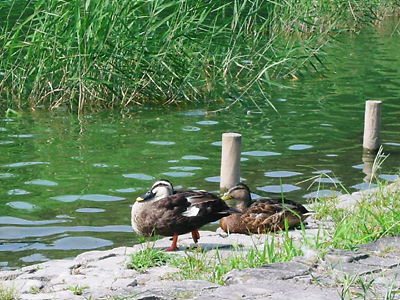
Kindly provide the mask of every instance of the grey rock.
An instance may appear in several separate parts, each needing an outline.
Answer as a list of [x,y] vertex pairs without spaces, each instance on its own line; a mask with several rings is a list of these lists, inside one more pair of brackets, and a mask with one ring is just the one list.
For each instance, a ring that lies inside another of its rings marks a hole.
[[295,262],[288,262],[286,263],[277,263],[266,265],[261,268],[257,268],[238,270],[234,270],[228,273],[225,277],[225,282],[227,285],[238,284],[250,283],[254,283],[262,281],[279,280],[285,280],[290,279],[301,276],[310,275],[310,267],[306,265]]
[[366,264],[355,263],[337,262],[339,263],[335,263],[331,264],[331,268],[334,272],[336,274],[358,275],[363,275],[378,272],[382,270],[382,268],[374,266],[364,265]]
[[351,263],[351,262],[365,259],[369,257],[369,255],[365,253],[361,253],[357,251],[342,250],[334,249],[325,255],[325,260],[332,263],[337,262],[344,262]]
[[9,280],[13,280],[22,274],[23,274],[23,271],[21,270],[15,270],[11,271],[5,270],[7,271],[1,271],[0,274],[0,280],[4,281]]
[[374,242],[362,245],[359,246],[359,250],[360,249],[373,252],[382,252],[386,255],[391,254],[396,255],[400,257],[400,236],[395,236],[391,237],[384,237]]
[[252,284],[238,284],[222,287],[210,292],[207,294],[203,294],[195,298],[197,300],[209,300],[216,299],[220,300],[253,299],[273,299],[280,300],[285,299],[308,300],[338,299],[336,289],[330,288],[323,288],[313,285],[305,285],[283,280],[273,280]]
[[[160,281],[150,282],[146,285],[138,288],[134,290],[134,293],[141,295],[155,295],[159,297],[164,297],[161,299],[191,299],[196,296],[206,291],[212,290],[217,288],[220,286],[206,281],[198,280],[188,280],[178,281],[164,280]],[[136,299],[143,299],[141,298],[133,298]]]
[[365,264],[371,266],[378,266],[386,268],[393,268],[400,265],[400,257],[396,258],[389,258],[373,256],[369,256],[368,258],[360,260],[359,263],[361,264]]

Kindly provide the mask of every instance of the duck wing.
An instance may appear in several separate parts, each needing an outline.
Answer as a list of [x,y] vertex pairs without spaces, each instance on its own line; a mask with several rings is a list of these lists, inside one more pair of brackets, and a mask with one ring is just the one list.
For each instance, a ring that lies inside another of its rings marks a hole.
[[246,227],[249,232],[256,233],[284,230],[286,226],[292,228],[297,226],[306,219],[308,211],[305,207],[291,200],[273,199],[260,199],[260,200],[252,204],[241,217],[241,221]]
[[147,219],[146,223],[153,227],[155,232],[164,235],[181,234],[195,230],[208,223],[216,221],[237,211],[228,207],[223,200],[211,193],[206,192],[202,193],[198,192],[185,191],[177,193],[154,202],[150,206],[146,207],[144,214]]
[[281,207],[281,209],[285,209],[291,211],[293,211],[299,214],[306,214],[310,212],[302,205],[301,204],[289,199],[283,198],[260,198],[249,207],[257,206],[262,205],[259,207],[265,207],[269,205],[276,207],[276,208]]

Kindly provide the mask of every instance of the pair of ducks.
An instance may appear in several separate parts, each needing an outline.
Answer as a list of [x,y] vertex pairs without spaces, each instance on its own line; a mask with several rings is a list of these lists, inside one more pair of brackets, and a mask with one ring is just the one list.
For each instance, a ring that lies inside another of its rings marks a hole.
[[[297,226],[308,217],[309,211],[302,205],[290,200],[263,198],[252,202],[250,189],[244,184],[240,183],[227,191],[221,198],[211,193],[203,191],[179,190],[174,190],[172,183],[167,180],[160,180],[155,182],[149,191],[136,199],[131,212],[131,221],[133,230],[139,234],[146,236],[157,234],[167,236],[172,236],[172,245],[165,251],[173,251],[178,249],[177,244],[178,236],[185,233],[191,232],[193,240],[196,244],[200,237],[198,229],[208,223],[220,220],[220,226],[226,233],[262,233],[281,230],[287,227],[291,228]],[[229,207],[224,200],[235,199],[238,203],[235,208]]]

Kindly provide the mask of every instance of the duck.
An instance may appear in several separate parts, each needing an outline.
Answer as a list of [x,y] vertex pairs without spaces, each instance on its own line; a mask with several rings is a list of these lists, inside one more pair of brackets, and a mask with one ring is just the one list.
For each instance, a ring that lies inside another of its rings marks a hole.
[[177,244],[179,235],[191,232],[192,238],[196,244],[200,238],[198,229],[205,224],[216,221],[233,213],[239,213],[237,209],[231,208],[219,197],[212,193],[204,191],[180,190],[175,190],[171,182],[165,179],[161,179],[156,181],[151,187],[149,191],[137,198],[131,209],[131,224],[134,231],[138,234],[148,237],[155,235],[172,236],[172,245],[164,251],[173,251],[178,250]]
[[228,190],[221,198],[226,201],[233,199],[237,201],[236,208],[243,212],[239,214],[234,214],[220,219],[220,228],[227,233],[256,234],[284,230],[286,227],[291,228],[299,226],[312,212],[308,211],[304,206],[292,200],[277,198],[278,199],[262,198],[254,202],[252,201],[251,192],[248,186],[243,183],[239,183]]

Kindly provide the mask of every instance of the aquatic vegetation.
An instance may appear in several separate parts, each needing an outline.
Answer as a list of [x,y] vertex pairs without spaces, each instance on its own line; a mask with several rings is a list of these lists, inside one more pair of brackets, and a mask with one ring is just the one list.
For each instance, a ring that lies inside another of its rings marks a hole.
[[[396,1],[319,1],[285,1],[281,2],[265,1],[169,1],[165,0],[149,1],[89,1],[32,0],[22,1],[12,0],[0,4],[2,15],[0,35],[0,88],[2,97],[10,108],[24,108],[42,106],[53,108],[64,106],[78,112],[98,108],[118,108],[136,105],[167,104],[181,104],[191,102],[226,101],[226,105],[240,101],[253,100],[255,104],[268,103],[268,89],[276,83],[270,78],[283,77],[298,77],[300,72],[320,72],[323,68],[321,51],[332,35],[342,30],[355,29],[361,24],[374,21],[387,11],[393,13]],[[263,95],[261,100],[254,100],[254,95]]]

